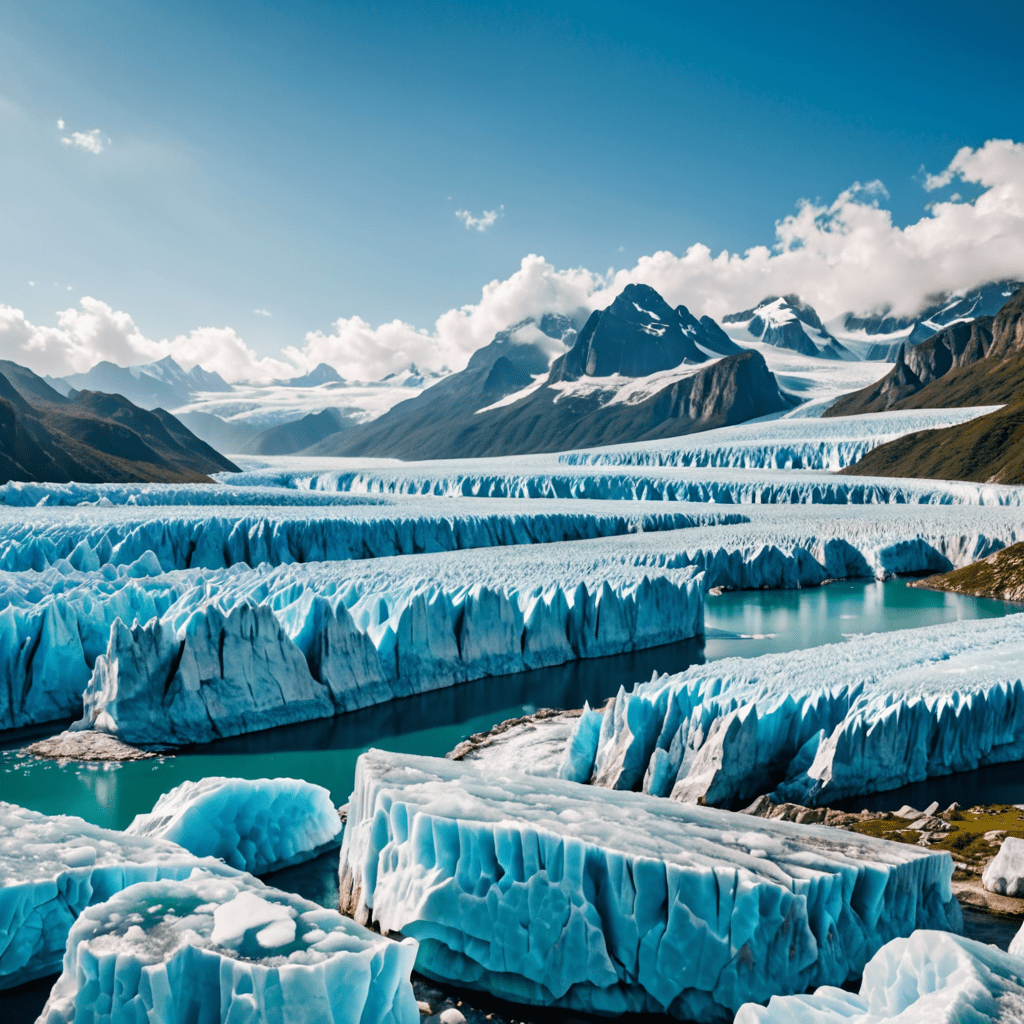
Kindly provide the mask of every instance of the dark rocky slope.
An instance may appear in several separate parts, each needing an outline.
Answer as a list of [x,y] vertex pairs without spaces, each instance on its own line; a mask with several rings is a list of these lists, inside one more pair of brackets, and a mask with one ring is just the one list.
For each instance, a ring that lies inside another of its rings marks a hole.
[[312,446],[323,440],[355,427],[355,422],[342,409],[329,408],[317,413],[311,413],[297,420],[275,425],[261,432],[238,449],[239,453],[274,456],[292,454]]
[[1023,287],[993,316],[956,324],[941,331],[920,345],[902,348],[893,369],[877,383],[842,398],[826,412],[825,416],[850,415],[894,409],[956,407],[1012,403],[1024,393],[1024,291]]
[[1024,543],[1017,543],[981,560],[947,573],[937,575],[913,582],[911,586],[928,589],[1024,603]]
[[67,482],[196,482],[209,481],[209,473],[237,470],[236,466],[199,439],[162,408],[150,412],[139,408],[121,396],[90,392],[72,392],[71,397],[46,398],[50,386],[26,369],[18,366],[14,384],[6,375],[0,374],[0,480]]

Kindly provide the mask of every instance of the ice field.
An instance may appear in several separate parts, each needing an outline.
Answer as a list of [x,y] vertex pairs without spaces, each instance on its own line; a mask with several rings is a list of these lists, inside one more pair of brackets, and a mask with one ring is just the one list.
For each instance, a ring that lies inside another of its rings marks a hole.
[[1002,761],[1024,760],[1024,615],[1011,615],[998,620],[968,622],[852,638],[843,643],[784,654],[728,659],[653,680],[617,697],[612,711],[582,718],[567,747],[562,777],[617,789],[635,789],[687,803],[731,806],[773,789],[771,776],[785,773],[772,794],[777,801],[816,805]]
[[962,915],[950,888],[950,856],[820,827],[753,819],[713,808],[689,807],[639,794],[590,789],[560,780],[483,770],[459,762],[370,751],[360,758],[341,854],[341,905],[357,918],[418,939],[418,971],[520,1002],[608,1013],[655,1012],[695,1021],[726,1021],[745,1002],[856,977],[870,957],[889,939],[923,926],[960,931]]

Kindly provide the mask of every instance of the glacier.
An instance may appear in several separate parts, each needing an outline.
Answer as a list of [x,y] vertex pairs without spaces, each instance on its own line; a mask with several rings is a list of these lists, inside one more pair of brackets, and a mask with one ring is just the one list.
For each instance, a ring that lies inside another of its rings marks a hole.
[[414,940],[397,942],[373,933],[332,910],[264,885],[249,876],[221,877],[198,871],[186,879],[140,882],[85,910],[71,928],[61,974],[39,1019],[39,1024],[98,1024],[102,1021],[148,1024],[182,1024],[191,1021],[255,1024],[262,1021],[315,1024],[420,1024],[410,976],[417,949]]
[[[949,571],[1024,539],[1024,526],[1015,507],[944,505],[750,505],[716,525],[638,532],[589,540],[522,544],[511,560],[504,549],[491,547],[345,561],[164,571],[157,556],[148,548],[126,565],[79,570],[67,558],[42,571],[0,572],[0,728],[73,717],[110,643],[115,662],[137,642],[149,645],[151,670],[136,650],[124,663],[126,672],[141,683],[178,657],[186,626],[202,645],[256,626],[257,607],[268,604],[278,625],[264,614],[259,628],[269,647],[281,650],[290,677],[304,681],[289,699],[314,701],[313,718],[419,691],[432,670],[438,685],[664,643],[701,633],[702,619],[689,583],[682,599],[682,569],[704,573],[704,589],[813,586],[831,579]],[[652,621],[636,620],[639,634],[604,645],[591,643],[569,623],[569,609],[619,607],[628,620],[645,596],[634,592],[640,585],[661,596],[651,606]],[[422,619],[439,648],[424,660],[413,654],[413,630]],[[336,665],[349,682],[318,686],[323,661],[330,676]],[[676,629],[657,624],[666,612],[657,601],[668,601],[680,616]],[[244,626],[240,609],[228,625],[223,618],[247,604],[252,622]],[[684,506],[679,514],[700,525],[701,512]],[[342,650],[322,648],[334,630]],[[616,528],[631,521],[617,513],[607,522]],[[207,530],[215,545],[222,541],[213,522]]]
[[831,472],[803,469],[767,469],[759,468],[534,464],[529,457],[512,457],[499,460],[454,460],[369,467],[346,459],[313,459],[282,457],[234,476],[256,487],[374,497],[426,496],[456,498],[574,499],[648,501],[684,501],[721,504],[802,503],[843,504],[949,504],[1020,506],[1024,501],[1024,487],[955,481],[837,476]]
[[[694,504],[666,506],[663,502],[563,500],[532,502],[521,499],[451,499],[394,497],[337,503],[315,508],[269,506],[255,509],[229,506],[168,507],[105,506],[40,508],[27,520],[23,511],[0,507],[0,570],[14,572],[59,567],[82,570],[127,566],[152,553],[161,571],[191,568],[220,568],[243,563],[250,565],[375,558],[395,555],[577,540],[745,521],[741,510]],[[323,493],[325,497],[345,499],[353,496],[323,492],[300,492],[275,488],[278,495]]]
[[425,975],[522,1003],[602,1013],[653,1012],[704,1022],[730,1021],[741,1004],[858,976],[869,958],[888,940],[921,927],[961,930],[960,910],[949,885],[953,867],[949,855],[821,827],[760,820],[712,808],[686,806],[638,794],[586,788],[563,780],[474,768],[458,762],[371,750],[359,758],[340,862],[341,906],[357,919],[418,940],[417,969]]
[[258,779],[207,777],[197,781],[186,781],[160,797],[151,812],[136,815],[125,834],[170,840],[197,856],[216,856],[238,870],[261,875],[306,861],[340,844],[341,820],[326,788],[306,781],[288,778]]
[[73,815],[47,816],[0,800],[0,990],[18,985],[35,978],[58,973],[69,929],[89,906],[104,901],[135,882],[188,878],[197,867],[214,874],[235,876],[238,872],[213,858],[199,858],[170,841],[128,835],[95,826]]
[[814,806],[846,797],[887,790],[928,778],[1024,758],[1024,614],[849,638],[843,643],[747,659],[730,658],[658,678],[620,693],[603,713],[600,729],[578,729],[568,743],[563,763],[564,777],[615,789],[634,789],[688,803],[733,806],[772,789],[775,801]]
[[[601,447],[560,454],[559,461],[574,465],[627,465],[838,470],[853,464],[875,447],[911,433],[957,425],[995,411],[1002,406],[941,409],[901,410],[829,418],[777,417],[772,420],[763,419],[686,436]],[[882,377],[889,370],[881,367]]]
[[590,541],[524,546],[513,561],[490,549],[345,562],[171,573],[146,582],[141,592],[156,605],[149,589],[164,585],[166,610],[149,619],[113,620],[105,653],[97,657],[83,694],[84,717],[71,728],[106,731],[129,743],[178,745],[323,717],[468,680],[655,646],[698,635],[703,629],[704,580],[694,567],[662,567],[643,557],[625,558],[615,545]]
[[736,1013],[735,1024],[882,1024],[889,1020],[904,1024],[1001,1024],[1024,1021],[1024,960],[990,945],[944,932],[918,930],[906,938],[895,938],[880,949],[866,965],[858,994],[831,986],[823,986],[811,995],[774,995],[766,1007],[747,1004]]

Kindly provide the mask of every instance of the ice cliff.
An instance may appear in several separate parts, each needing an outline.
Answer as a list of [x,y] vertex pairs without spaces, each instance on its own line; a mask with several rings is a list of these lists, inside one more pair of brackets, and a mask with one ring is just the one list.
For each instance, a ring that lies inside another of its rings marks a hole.
[[334,911],[261,884],[247,875],[227,879],[198,871],[186,880],[139,883],[84,911],[70,930],[62,972],[40,1017],[39,1024],[91,1024],[102,1021],[178,1024],[187,1021],[221,1021],[233,1024],[268,1021],[338,1024],[418,1024],[420,1019],[410,979],[417,946],[410,939],[399,943],[370,932]]
[[326,788],[302,780],[286,778],[248,780],[237,778],[207,777],[197,781],[187,781],[162,795],[149,813],[137,815],[125,833],[173,841],[197,856],[218,857],[233,867],[254,874],[264,874],[308,860],[340,842],[341,821]]
[[604,1013],[655,1012],[698,1021],[728,1021],[744,1002],[854,978],[885,941],[919,927],[960,928],[960,910],[950,890],[950,856],[820,827],[752,819],[717,809],[686,806],[637,794],[586,788],[561,780],[489,771],[452,761],[371,751],[359,758],[341,857],[341,905],[359,919],[418,939],[418,971],[520,1002]]
[[619,695],[601,717],[600,729],[578,727],[567,748],[563,776],[615,789],[634,789],[688,803],[730,806],[773,788],[776,799],[811,806],[854,795],[882,791],[928,778],[1024,758],[1024,614],[856,637],[839,644],[747,659],[731,658],[657,678]]

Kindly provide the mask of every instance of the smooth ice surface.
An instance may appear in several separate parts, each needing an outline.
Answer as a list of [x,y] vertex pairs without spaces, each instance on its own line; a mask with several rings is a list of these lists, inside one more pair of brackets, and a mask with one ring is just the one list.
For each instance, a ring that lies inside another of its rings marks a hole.
[[227,879],[198,871],[185,880],[145,882],[130,887],[82,913],[70,931],[62,972],[39,1019],[40,1024],[84,1024],[98,1021],[179,1024],[188,1021],[219,1021],[235,1024],[281,1022],[299,1024],[418,1024],[419,1016],[410,978],[417,947],[413,941],[395,942],[300,897],[265,886],[247,875]]
[[247,780],[237,778],[207,777],[197,781],[186,781],[161,796],[150,813],[137,815],[127,830],[127,834],[169,839],[198,856],[216,856],[235,868],[254,874],[265,874],[313,858],[340,839],[341,821],[326,788],[302,780],[285,778]]
[[114,621],[105,653],[98,657],[84,693],[84,717],[75,728],[95,728],[134,743],[186,743],[321,717],[476,678],[656,646],[697,635],[703,628],[703,580],[691,566],[667,567],[638,549],[639,555],[599,541],[524,546],[513,560],[493,549],[257,569],[193,570],[159,577],[169,606],[152,619]]
[[[901,436],[923,430],[942,428],[962,423],[994,411],[1001,406],[946,409],[900,410],[854,416],[822,418],[778,418],[751,422],[681,437],[603,447],[561,454],[559,461],[580,465],[605,464],[703,467],[708,466],[756,468],[839,470],[854,463],[875,447]],[[878,364],[878,380],[892,369],[888,364]]]
[[522,1002],[601,1012],[667,1012],[684,1019],[726,1022],[743,1002],[854,977],[881,944],[916,927],[961,928],[960,911],[950,887],[950,856],[822,827],[772,821],[529,775],[478,769],[460,762],[372,751],[360,756],[342,849],[340,873],[342,905],[358,918],[418,939],[420,972]]
[[867,965],[858,994],[833,987],[823,987],[808,995],[775,995],[766,1007],[747,1004],[738,1011],[734,1024],[880,1024],[889,1020],[903,1024],[1017,1024],[1024,1021],[1024,960],[986,944],[943,932],[918,930],[909,937],[894,939],[879,950]]
[[273,494],[285,496],[321,496],[330,500],[315,508],[286,502],[261,508],[207,505],[138,507],[133,505],[41,508],[30,513],[0,507],[0,570],[21,571],[54,567],[83,570],[129,566],[144,558],[155,559],[155,571],[194,568],[220,568],[242,563],[250,565],[373,558],[403,554],[566,541],[743,521],[743,510],[696,504],[560,499],[538,502],[521,499],[378,497],[263,488]]
[[129,835],[96,826],[73,816],[46,816],[0,800],[0,990],[58,971],[68,932],[77,917],[92,904],[102,902],[133,883],[164,878],[186,879],[197,866],[229,876],[237,872],[211,858],[200,859],[171,841]]
[[996,893],[1013,897],[1024,897],[1024,840],[1009,835],[1003,841],[997,854],[987,866],[982,877],[982,884],[988,890]]
[[575,734],[566,752],[565,765],[594,763],[591,775],[573,778],[616,789],[636,789],[684,802],[731,806],[771,789],[773,779],[786,775],[773,794],[778,799],[810,806],[849,796],[882,791],[936,776],[971,770],[985,764],[1024,760],[1024,614],[983,621],[971,621],[850,638],[844,643],[747,659],[731,658],[660,677],[620,694],[602,717],[600,733]]

